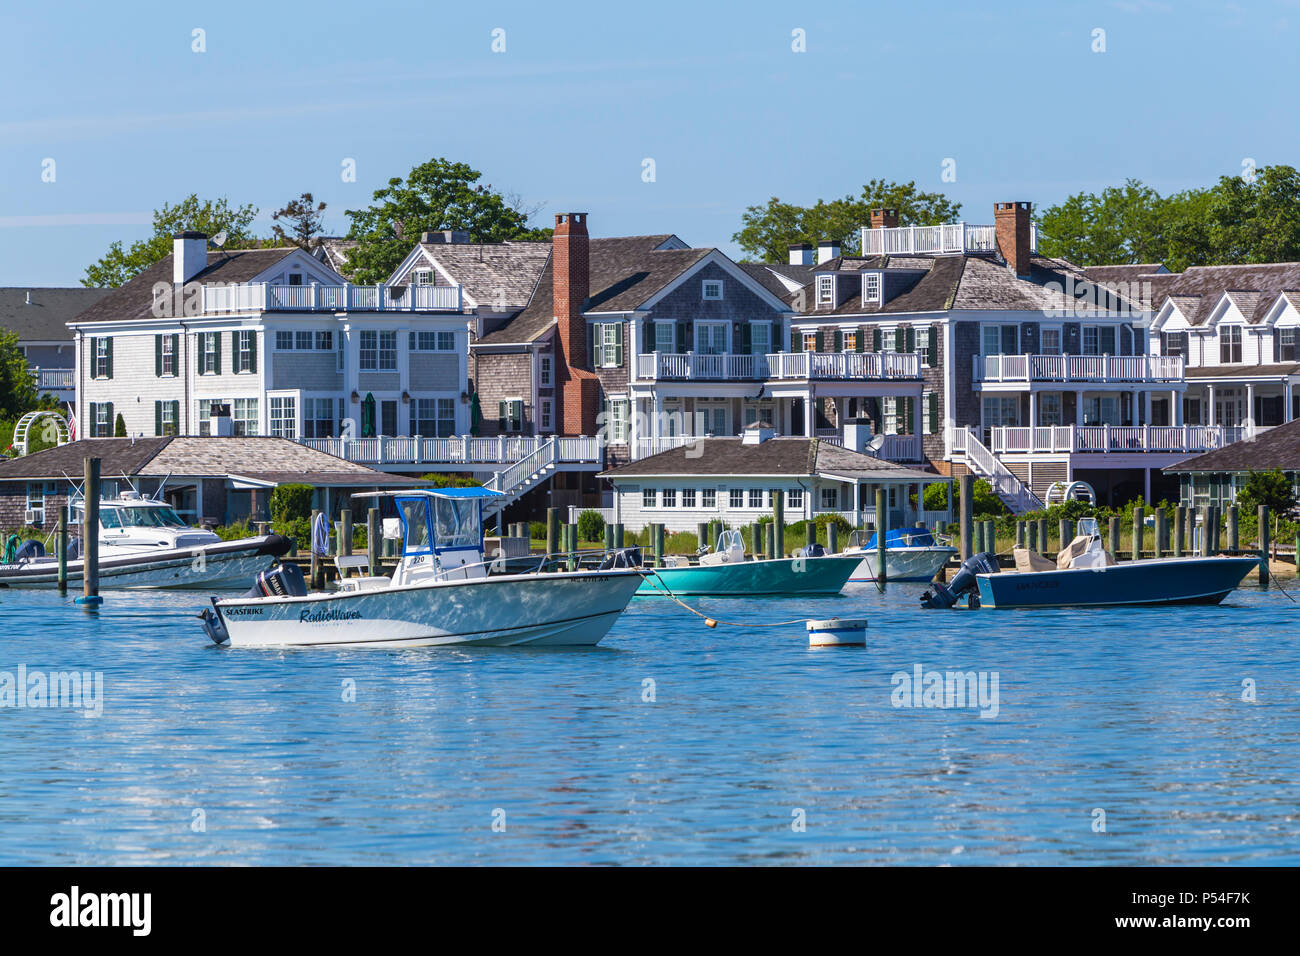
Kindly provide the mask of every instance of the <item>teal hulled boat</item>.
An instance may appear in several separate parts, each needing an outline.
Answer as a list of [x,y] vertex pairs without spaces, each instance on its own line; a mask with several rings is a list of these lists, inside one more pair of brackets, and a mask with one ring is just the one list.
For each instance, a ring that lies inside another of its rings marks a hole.
[[759,560],[746,559],[738,531],[724,531],[716,551],[702,555],[697,564],[680,563],[658,569],[646,577],[636,595],[717,596],[736,597],[802,595],[832,595],[840,593],[861,560],[860,556],[828,555]]

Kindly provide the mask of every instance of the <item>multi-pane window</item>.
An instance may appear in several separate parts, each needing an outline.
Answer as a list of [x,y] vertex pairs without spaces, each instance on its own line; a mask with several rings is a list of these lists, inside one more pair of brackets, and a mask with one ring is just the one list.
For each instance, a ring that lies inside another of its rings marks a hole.
[[334,408],[334,400],[330,398],[304,398],[303,403],[303,437],[308,438],[322,438],[333,437],[335,433]]
[[716,489],[710,488],[706,488],[701,490],[701,507],[708,509],[712,509],[716,507]]
[[842,332],[842,350],[845,352],[855,352],[857,349],[857,342],[858,332],[854,330]]
[[275,335],[275,347],[277,351],[288,351],[293,349],[294,345],[294,339],[293,332],[289,330],[278,330]]
[[102,337],[93,339],[95,352],[94,357],[94,378],[112,377],[111,366],[111,339]]
[[729,403],[712,403],[701,400],[696,403],[697,434],[701,435],[726,436],[729,432]]
[[236,331],[236,372],[250,372],[254,370],[255,366],[254,352],[255,332],[250,330]]
[[1169,356],[1186,356],[1188,351],[1188,333],[1183,332],[1179,333],[1161,333],[1162,347],[1162,354]]
[[661,506],[665,508],[671,508],[676,507],[676,502],[677,494],[676,489],[670,488],[663,488],[661,496]]
[[642,491],[643,498],[642,503],[642,508],[655,508],[657,501],[657,490],[653,488],[644,488]]
[[896,352],[897,330],[892,328],[887,328],[882,330],[882,351],[887,352]]
[[298,350],[312,350],[315,338],[312,330],[296,330],[294,334],[294,347]]
[[697,323],[697,331],[696,352],[706,354],[724,354],[727,350],[727,337],[728,325],[724,323]]
[[104,437],[111,436],[113,432],[113,424],[111,420],[111,403],[91,403],[94,410],[93,420],[94,437]]
[[824,511],[831,511],[838,510],[839,491],[837,486],[830,486],[821,488],[821,509]]
[[216,374],[220,372],[220,333],[211,332],[207,333],[200,333],[199,338],[200,351],[199,362],[199,368],[200,374]]
[[213,399],[201,399],[197,401],[198,412],[197,417],[198,435],[206,436],[211,434],[211,406],[219,402],[219,400]]
[[381,331],[379,335],[378,358],[380,370],[397,370],[397,331]]
[[455,333],[450,331],[411,331],[409,335],[409,341],[408,346],[411,351],[455,351]]
[[766,322],[755,322],[750,324],[751,348],[751,354],[764,355],[771,351],[771,324]]
[[232,410],[232,430],[235,435],[255,436],[259,434],[259,400],[255,398],[237,398],[233,401]]
[[984,355],[1007,354],[1017,354],[1019,350],[1019,326],[1012,324],[1001,325],[987,324],[982,326],[981,341]]
[[682,489],[681,498],[681,507],[692,509],[696,507],[696,490],[693,488]]
[[358,355],[359,369],[364,370],[377,370],[379,366],[378,347],[378,332],[373,330],[362,330],[360,334],[360,341]]
[[416,399],[413,404],[412,433],[421,436],[445,438],[455,434],[455,400],[450,398],[433,398],[431,399]]
[[539,431],[549,432],[554,430],[554,400],[550,398],[539,398]]
[[863,276],[863,299],[864,303],[879,303],[881,300],[881,275],[878,273],[865,273]]
[[1112,326],[1083,326],[1083,354],[1092,355],[1116,355],[1116,328]]
[[793,510],[802,510],[804,506],[803,490],[799,488],[794,488],[787,491],[787,503],[789,508]]
[[1242,327],[1238,325],[1226,325],[1219,328],[1220,355],[1220,364],[1242,363]]
[[318,330],[315,334],[315,347],[317,350],[328,351],[333,351],[333,334],[331,330]]
[[269,400],[269,429],[272,436],[296,439],[297,435],[296,418],[296,401],[294,396],[271,396]]
[[539,387],[551,387],[553,384],[553,357],[547,354],[539,355]]
[[1057,328],[1042,328],[1040,336],[1040,350],[1041,354],[1052,355],[1062,355],[1061,329]]
[[1296,360],[1295,339],[1296,328],[1282,328],[1278,330],[1278,361],[1289,362]]
[[817,349],[817,336],[815,332],[805,332],[802,336],[802,347],[804,352],[815,352]]
[[990,427],[1019,425],[1019,399],[1015,396],[985,396],[984,401],[984,419],[985,425]]
[[595,355],[593,364],[597,367],[620,367],[623,363],[623,324],[618,321],[608,323],[596,323],[594,327]]
[[930,346],[930,338],[933,331],[928,327],[916,327],[914,332],[915,338],[915,346],[916,350],[921,356],[920,360],[924,366],[929,366]]
[[654,324],[655,344],[655,351],[662,353],[674,353],[676,349],[676,323],[660,321]]
[[625,398],[615,398],[606,403],[604,424],[605,426],[606,442],[615,444],[623,444],[628,441],[630,434],[630,401]]
[[763,490],[758,488],[752,488],[748,490],[748,504],[750,508],[763,508]]
[[1045,393],[1040,396],[1039,423],[1044,426],[1056,426],[1062,424],[1061,397],[1059,393]]
[[175,348],[177,341],[176,337],[172,335],[162,335],[160,339],[160,371],[162,376],[176,376],[176,361]]
[[818,306],[831,305],[834,303],[834,277],[830,275],[819,275],[817,279],[816,293]]
[[512,400],[503,400],[498,402],[498,432],[503,434],[510,433],[519,433],[522,429],[523,402],[521,398]]
[[723,287],[724,285],[722,280],[703,280],[702,285],[702,298],[705,300],[718,301],[723,299]]
[[732,488],[729,492],[729,507],[734,508],[742,508],[745,506],[744,495],[744,489]]
[[155,402],[158,412],[158,435],[177,435],[177,407],[179,403],[169,401]]

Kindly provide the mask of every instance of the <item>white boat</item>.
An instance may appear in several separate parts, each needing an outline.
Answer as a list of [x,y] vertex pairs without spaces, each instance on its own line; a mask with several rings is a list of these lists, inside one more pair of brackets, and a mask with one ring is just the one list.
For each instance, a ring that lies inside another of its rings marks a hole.
[[[912,528],[892,529],[886,532],[885,570],[887,581],[930,582],[944,565],[957,553],[957,549],[940,541],[927,529],[919,526]],[[877,581],[877,543],[875,533],[868,534],[862,531],[853,531],[843,554],[859,554],[862,559],[849,581]]]
[[[154,589],[189,589],[231,586],[245,583],[249,577],[269,567],[292,546],[288,538],[274,534],[226,542],[210,530],[189,526],[168,503],[129,492],[120,497],[100,500],[98,525],[100,589],[131,588]],[[39,541],[28,541],[21,547],[18,559],[0,566],[0,587],[25,588],[54,588],[58,586],[58,558]],[[78,553],[67,561],[68,586],[81,585],[84,562]],[[75,524],[84,528],[84,500],[71,501]]]
[[205,630],[216,643],[240,647],[320,646],[394,648],[438,645],[529,646],[597,645],[638,589],[644,575],[636,548],[539,558],[537,570],[507,574],[504,559],[483,555],[482,501],[499,493],[478,487],[381,493],[395,499],[402,528],[403,548],[394,576],[342,579],[338,591],[309,593],[295,564],[259,576],[252,592],[240,598],[212,599],[212,608],[203,612]]

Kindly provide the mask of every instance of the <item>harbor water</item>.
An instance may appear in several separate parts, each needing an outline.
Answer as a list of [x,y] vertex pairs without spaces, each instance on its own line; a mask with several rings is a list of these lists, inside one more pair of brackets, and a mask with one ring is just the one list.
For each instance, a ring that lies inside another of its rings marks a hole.
[[[596,649],[229,650],[210,645],[195,618],[207,595],[110,591],[97,614],[77,609],[55,593],[0,591],[0,864],[1293,864],[1300,863],[1300,668],[1295,605],[1282,590],[1240,589],[1221,607],[1077,611],[919,611],[920,586],[863,584],[834,599],[692,600],[720,624],[715,630],[664,598],[637,599]],[[15,682],[23,674],[76,671],[99,676],[97,698],[55,708]],[[802,618],[867,617],[866,647],[810,648]]]

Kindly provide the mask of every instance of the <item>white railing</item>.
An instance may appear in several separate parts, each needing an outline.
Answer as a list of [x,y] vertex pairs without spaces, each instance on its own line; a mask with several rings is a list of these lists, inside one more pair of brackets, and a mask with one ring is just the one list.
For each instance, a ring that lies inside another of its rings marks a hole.
[[[1246,428],[1239,426],[1117,426],[1113,425],[1077,426],[999,426],[990,429],[989,449],[995,454],[1152,452],[1157,453],[1196,453],[1214,450],[1247,437]],[[965,450],[954,442],[953,453]]]
[[807,379],[872,380],[916,379],[920,377],[920,353],[872,352],[849,352],[837,353],[815,352],[784,352],[766,355],[770,379]]
[[649,380],[683,380],[702,379],[725,380],[753,380],[767,377],[767,357],[762,355],[725,353],[717,354],[693,353],[654,353],[637,355],[637,378]]
[[202,289],[202,308],[204,313],[266,311],[460,311],[462,306],[461,286],[419,285],[403,287],[342,285],[330,286],[316,284],[295,286],[264,283],[204,285]]
[[[987,253],[996,251],[996,227],[992,225],[976,225],[960,223],[926,226],[906,226],[877,229],[861,228],[861,245],[863,255],[938,254],[953,254],[967,252]],[[1037,225],[1030,224],[1030,251],[1037,251]]]
[[1184,361],[1182,356],[1152,356],[1006,354],[973,357],[975,381],[990,383],[1045,381],[1101,383],[1122,382],[1163,382],[1180,383],[1184,381]]
[[300,443],[358,464],[377,465],[403,464],[457,466],[510,464],[524,461],[541,449],[554,444],[558,461],[578,463],[599,462],[603,460],[599,439],[594,437],[554,438],[550,436],[517,436],[475,437],[469,435],[443,438],[388,436],[350,439],[338,438],[301,438]]
[[687,435],[637,438],[632,450],[634,459],[640,459],[674,449],[692,445],[705,439]]
[[495,473],[485,484],[486,488],[512,496],[529,478],[556,463],[559,453],[557,440],[551,440],[546,442],[526,457],[502,471]]
[[29,370],[38,391],[47,391],[70,390],[75,389],[75,369],[57,369],[31,368]]
[[990,449],[983,444],[973,432],[969,430],[962,443],[965,456],[975,472],[989,481],[993,491],[1016,514],[1043,508],[1043,504],[1032,491],[1002,464]]

